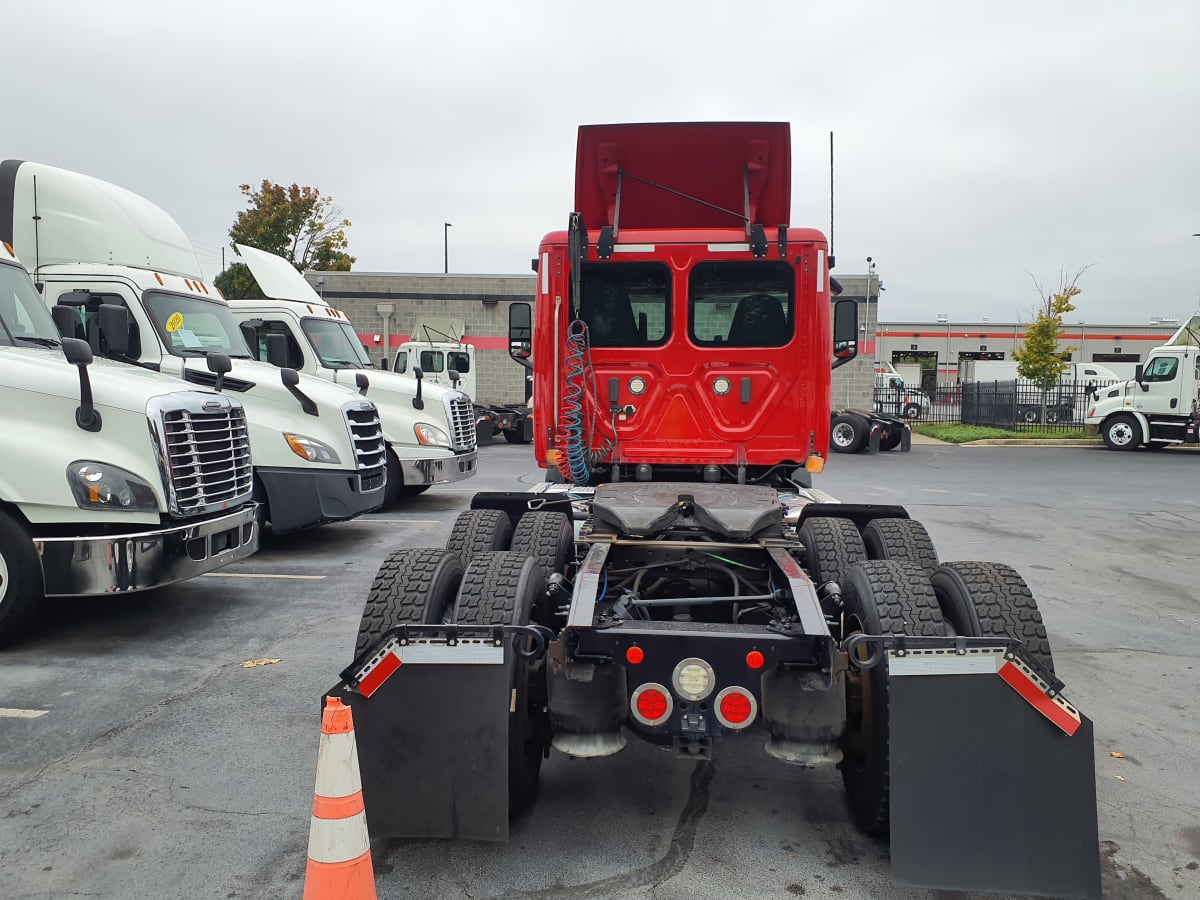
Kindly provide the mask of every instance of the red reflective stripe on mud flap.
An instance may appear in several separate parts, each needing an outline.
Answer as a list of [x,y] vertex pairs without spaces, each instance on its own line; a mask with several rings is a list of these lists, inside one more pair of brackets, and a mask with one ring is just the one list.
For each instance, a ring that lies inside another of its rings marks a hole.
[[1039,712],[1069,736],[1074,734],[1080,726],[1080,721],[1074,717],[1049,697],[1012,662],[1006,662],[999,670],[998,674],[1024,699]]
[[359,684],[359,691],[363,696],[368,698],[403,664],[394,652],[388,652],[363,680]]

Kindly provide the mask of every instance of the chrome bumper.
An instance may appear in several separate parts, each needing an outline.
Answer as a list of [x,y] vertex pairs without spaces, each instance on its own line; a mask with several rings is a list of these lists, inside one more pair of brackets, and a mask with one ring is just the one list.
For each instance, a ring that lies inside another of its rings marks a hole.
[[231,513],[199,523],[124,535],[97,537],[34,538],[34,545],[41,561],[45,596],[81,596],[144,590],[164,586],[208,572],[249,556],[258,548],[259,536],[255,520],[257,504],[250,503]]
[[459,481],[475,475],[478,451],[473,450],[469,452],[441,458],[421,459],[411,459],[399,458],[404,486],[431,485]]

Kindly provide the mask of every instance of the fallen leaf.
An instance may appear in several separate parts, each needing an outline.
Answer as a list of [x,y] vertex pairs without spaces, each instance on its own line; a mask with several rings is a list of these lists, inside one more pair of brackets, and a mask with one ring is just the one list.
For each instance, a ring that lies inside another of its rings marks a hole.
[[267,665],[276,664],[282,660],[279,658],[260,658],[246,661],[240,664],[242,668],[250,668]]
[[1119,752],[1114,751],[1110,753],[1110,757],[1118,759],[1124,759],[1124,754]]
[[1124,781],[1126,780],[1123,776],[1119,775],[1114,776],[1117,780]]

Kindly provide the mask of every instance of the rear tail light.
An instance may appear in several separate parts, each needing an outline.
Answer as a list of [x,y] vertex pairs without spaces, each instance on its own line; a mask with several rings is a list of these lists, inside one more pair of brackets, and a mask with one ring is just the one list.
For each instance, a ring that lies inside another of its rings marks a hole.
[[729,729],[736,730],[744,729],[752,724],[757,714],[757,703],[752,693],[745,688],[734,686],[723,689],[715,699],[714,706],[715,714],[720,724]]
[[672,698],[664,686],[656,683],[646,683],[635,689],[631,698],[631,712],[635,719],[646,726],[656,726],[662,724],[670,717],[673,706]]

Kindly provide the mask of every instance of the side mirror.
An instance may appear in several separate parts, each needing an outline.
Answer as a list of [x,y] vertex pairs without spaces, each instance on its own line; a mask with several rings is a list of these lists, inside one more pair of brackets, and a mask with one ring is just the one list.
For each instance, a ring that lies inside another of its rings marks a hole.
[[525,302],[514,302],[509,305],[509,354],[512,359],[528,369],[533,368],[530,361],[532,334],[532,313],[530,304]]
[[78,318],[72,308],[65,306],[56,305],[50,309],[53,320],[60,333],[64,337],[73,337],[77,333],[76,328],[78,322]]
[[67,362],[78,367],[80,386],[80,405],[76,411],[76,424],[81,429],[90,432],[98,432],[101,428],[102,422],[100,414],[95,408],[87,367],[94,361],[90,345],[85,341],[73,338],[63,338],[62,347]]
[[412,402],[413,407],[419,410],[424,408],[423,395],[422,397],[423,372],[420,367],[414,367],[413,371],[413,375],[416,380],[416,392]]
[[124,357],[128,355],[129,347],[128,335],[129,329],[129,312],[125,307],[114,304],[101,304],[98,311],[100,331],[105,341],[109,353]]
[[1140,363],[1135,366],[1135,380],[1143,391],[1145,392],[1149,390],[1148,386],[1144,381],[1144,365]]
[[224,375],[233,369],[230,357],[224,353],[214,352],[210,352],[206,354],[206,364],[208,369],[215,374],[216,378],[215,380],[214,389],[219,392],[223,389],[223,383]]
[[453,368],[449,368],[448,373],[452,385],[456,388],[461,378],[460,372]]
[[360,394],[364,396],[366,395],[369,387],[369,380],[367,375],[360,371],[355,373],[355,381]]
[[251,322],[243,322],[238,325],[240,330],[249,350],[254,358],[258,358],[259,349],[257,329]]
[[833,369],[852,361],[858,354],[858,303],[853,300],[838,300],[833,305]]
[[266,339],[267,361],[272,365],[281,368],[286,368],[289,362],[286,336],[282,334],[267,334]]

